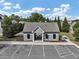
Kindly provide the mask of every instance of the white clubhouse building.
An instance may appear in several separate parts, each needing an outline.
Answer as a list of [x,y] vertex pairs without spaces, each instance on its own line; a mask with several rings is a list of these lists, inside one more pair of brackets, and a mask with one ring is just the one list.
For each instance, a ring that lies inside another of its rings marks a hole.
[[46,23],[48,22],[38,22],[40,23],[34,22],[26,22],[23,30],[24,41],[30,41],[34,42],[39,41],[43,42],[46,41],[59,41],[59,31],[60,33],[58,25],[56,22]]

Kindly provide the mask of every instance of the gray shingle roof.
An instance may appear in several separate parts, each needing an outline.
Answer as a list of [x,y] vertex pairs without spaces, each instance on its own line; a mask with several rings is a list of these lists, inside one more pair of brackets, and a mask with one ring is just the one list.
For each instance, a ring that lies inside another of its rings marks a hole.
[[38,22],[26,22],[24,26],[23,32],[31,32],[38,27],[39,27],[43,30],[45,31],[43,32],[60,32],[59,29],[58,24],[56,22],[48,23],[44,22],[46,23],[41,22],[37,23]]

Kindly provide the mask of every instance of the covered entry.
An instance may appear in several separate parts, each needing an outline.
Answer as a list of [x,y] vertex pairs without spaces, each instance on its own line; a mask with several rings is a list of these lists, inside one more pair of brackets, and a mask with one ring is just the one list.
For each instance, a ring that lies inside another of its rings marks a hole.
[[34,37],[35,35],[34,40],[42,40],[42,33],[34,33]]
[[39,41],[43,42],[43,35],[44,31],[39,27],[37,27],[34,31],[34,41]]

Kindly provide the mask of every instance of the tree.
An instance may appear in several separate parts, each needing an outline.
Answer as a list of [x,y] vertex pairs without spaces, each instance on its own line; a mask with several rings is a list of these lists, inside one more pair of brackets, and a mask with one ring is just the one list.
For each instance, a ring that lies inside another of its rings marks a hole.
[[79,39],[79,22],[78,22],[73,26],[74,34],[75,38],[78,39]]
[[59,16],[58,15],[58,20],[57,21],[59,28],[60,32],[61,30],[61,21]]
[[70,28],[70,26],[67,21],[67,18],[65,16],[62,26],[62,31],[65,32],[69,32]]
[[8,16],[5,15],[3,20],[2,23],[3,32],[3,36],[9,35],[7,34],[5,34],[9,31],[10,27],[11,23],[12,25],[11,20]]
[[3,25],[8,26],[12,25],[11,24],[11,20],[8,16],[4,16]]
[[20,20],[20,17],[17,15],[12,14],[12,15],[10,16],[11,20],[15,20],[18,24]]
[[16,22],[19,23],[20,19],[20,17],[16,15],[15,18]]
[[50,22],[49,18],[47,18],[46,21],[49,22]]
[[[12,16],[7,17],[9,16],[4,16],[4,18],[2,24],[3,32],[3,36],[10,38],[10,37],[14,37],[14,35],[22,31],[24,26],[24,24],[19,23],[19,21],[16,22],[18,23],[12,23],[12,18],[14,21],[15,18],[10,17]],[[18,21],[18,18],[17,19]]]
[[38,13],[32,13],[30,17],[29,17],[26,19],[30,22],[45,22],[46,21],[45,17],[42,17],[44,16]]
[[11,20],[15,20],[15,15],[13,14],[10,16]]
[[55,16],[54,22],[57,22],[57,20]]

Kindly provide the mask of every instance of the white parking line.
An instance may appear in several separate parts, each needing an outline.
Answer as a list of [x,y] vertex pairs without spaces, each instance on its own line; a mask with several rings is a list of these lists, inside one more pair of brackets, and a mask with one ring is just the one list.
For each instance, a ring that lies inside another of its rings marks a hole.
[[[74,54],[77,59],[78,56],[79,58],[79,55],[77,55],[76,56],[74,52],[73,54],[73,56]],[[74,48],[74,46],[72,46],[73,48]],[[75,50],[76,50],[75,48],[74,51]],[[76,48],[78,47],[75,47]]]
[[78,57],[69,49],[72,53],[72,55],[76,58]]
[[76,59],[78,57],[67,47],[66,47],[72,54]]
[[0,53],[1,54],[7,49],[11,46],[7,46],[9,47],[4,48]]
[[54,47],[56,50],[59,56],[60,57],[61,57],[59,53],[57,48],[56,47],[55,45]]
[[69,56],[74,54],[66,54],[68,55],[61,56],[59,57],[64,57]]
[[17,47],[17,48],[12,55],[13,57],[16,53],[22,46],[21,46]]
[[42,45],[43,49],[43,55],[45,58],[45,52],[44,45]]
[[28,56],[30,56],[32,49],[33,45],[32,45],[28,54]]
[[[76,56],[70,49],[66,47],[67,49],[67,51],[68,49],[71,54],[66,54],[68,55],[61,56],[61,52],[60,54],[59,51],[56,47],[57,46],[54,46],[57,52],[60,57],[65,57],[71,55],[73,55],[76,59]],[[65,53],[66,53],[66,52],[65,51]]]

